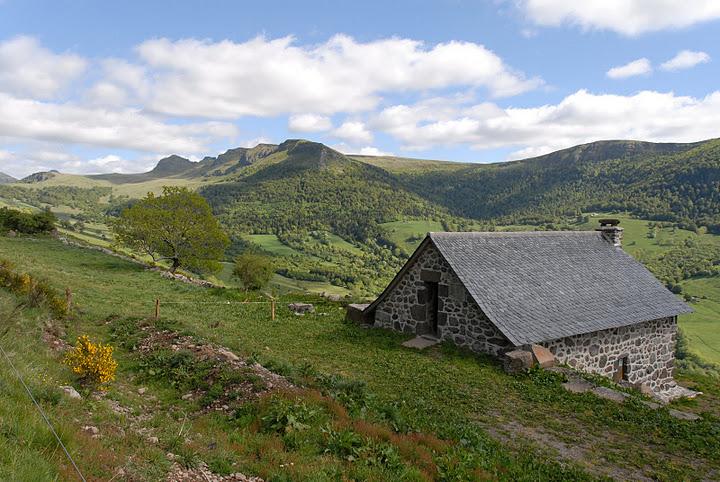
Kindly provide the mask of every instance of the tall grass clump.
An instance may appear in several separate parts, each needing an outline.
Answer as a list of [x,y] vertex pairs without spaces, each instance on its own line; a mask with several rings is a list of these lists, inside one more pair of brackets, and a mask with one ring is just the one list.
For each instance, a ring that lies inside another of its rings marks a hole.
[[36,278],[27,273],[21,273],[15,270],[14,265],[8,260],[4,259],[0,259],[0,285],[15,294],[20,296],[25,297],[27,304],[34,307],[43,305],[47,307],[56,318],[66,318],[69,314],[68,306],[64,299],[47,281]]

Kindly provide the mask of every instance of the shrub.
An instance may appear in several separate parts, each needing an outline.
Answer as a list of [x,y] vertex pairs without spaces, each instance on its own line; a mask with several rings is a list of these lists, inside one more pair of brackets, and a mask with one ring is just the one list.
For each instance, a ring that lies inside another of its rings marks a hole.
[[48,210],[34,213],[30,213],[4,207],[0,209],[0,232],[6,232],[11,230],[25,234],[35,234],[48,233],[54,230],[57,219],[55,215]]
[[9,261],[4,259],[0,259],[0,286],[4,287],[16,295],[26,296],[29,306],[37,306],[44,304],[49,308],[53,315],[59,318],[64,318],[69,315],[67,303],[61,295],[60,295],[45,281],[34,278],[30,274],[16,272],[13,264]]
[[75,347],[66,354],[64,361],[72,370],[76,374],[80,376],[83,381],[98,385],[104,385],[115,379],[115,372],[117,367],[117,363],[113,357],[113,349],[110,345],[96,344],[92,343],[87,335],[78,337]]
[[274,267],[270,258],[262,255],[247,253],[237,257],[235,261],[235,266],[232,274],[241,281],[245,289],[250,290],[258,290],[263,288],[268,284],[272,277],[274,272]]

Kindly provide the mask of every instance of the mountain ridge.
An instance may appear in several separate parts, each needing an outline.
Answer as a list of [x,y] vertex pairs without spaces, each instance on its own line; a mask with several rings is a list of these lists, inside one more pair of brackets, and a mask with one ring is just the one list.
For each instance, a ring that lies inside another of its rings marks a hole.
[[9,175],[2,172],[0,172],[0,185],[2,184],[6,184],[13,183],[18,181],[17,179]]
[[[343,204],[343,199],[331,192],[339,182],[356,199],[359,193],[338,177],[344,175],[369,189],[402,193],[409,205],[424,205],[419,211],[425,215],[430,211],[466,219],[527,224],[549,223],[588,210],[620,210],[653,219],[708,226],[720,231],[720,193],[720,138],[691,143],[657,143],[621,140],[595,141],[527,159],[487,164],[461,163],[382,156],[375,157],[343,154],[321,143],[298,139],[289,139],[279,144],[260,144],[252,148],[234,148],[195,163],[176,154],[160,160],[152,171],[136,174],[101,174],[81,177],[93,181],[106,181],[115,186],[137,182],[136,194],[146,192],[141,186],[150,181],[155,191],[161,183],[189,185],[212,197],[230,202],[235,200],[229,193],[235,189],[246,197],[253,186],[260,188],[275,183],[275,192],[265,192],[263,200],[268,205],[275,202],[273,195],[286,195],[285,201],[310,202],[325,201]],[[40,186],[59,173],[35,173],[22,181]],[[310,200],[307,193],[287,191],[283,179],[300,191],[310,184],[315,198]],[[406,206],[396,211],[396,215],[418,215],[417,211]],[[384,206],[376,206],[383,213],[390,213]],[[61,184],[65,180],[57,177],[53,182]],[[270,222],[263,222],[264,229],[270,229]],[[325,186],[311,176],[324,179]],[[384,217],[377,215],[375,223]]]

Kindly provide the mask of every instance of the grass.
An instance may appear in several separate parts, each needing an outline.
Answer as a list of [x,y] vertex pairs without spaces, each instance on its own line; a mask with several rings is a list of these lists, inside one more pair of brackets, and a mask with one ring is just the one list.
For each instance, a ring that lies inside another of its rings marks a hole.
[[444,231],[442,224],[436,221],[420,220],[411,220],[409,221],[398,221],[380,224],[381,227],[385,229],[388,234],[389,239],[398,246],[410,253],[414,251],[428,232]]
[[379,167],[393,173],[413,173],[431,170],[457,170],[469,168],[477,164],[437,160],[428,160],[390,156],[374,156],[350,155],[349,157],[371,165]]
[[349,252],[353,254],[360,255],[364,252],[361,249],[337,235],[329,232],[324,233],[330,245]]
[[68,174],[62,173],[41,182],[31,183],[22,183],[21,186],[31,188],[39,188],[54,186],[70,186],[83,188],[102,187],[111,187],[115,196],[128,196],[131,198],[140,198],[145,197],[149,191],[157,194],[161,193],[163,186],[183,186],[193,189],[208,184],[208,181],[183,179],[181,178],[170,178],[154,179],[142,182],[119,184],[115,184],[109,181],[80,175]]
[[720,366],[720,279],[716,277],[702,277],[688,280],[682,283],[685,294],[686,293],[698,299],[691,303],[694,313],[682,316],[680,325],[684,333],[688,338],[690,351],[694,353],[704,360],[714,364]]
[[268,253],[280,256],[304,255],[302,253],[282,243],[275,234],[256,234],[254,235],[247,235],[246,238]]
[[650,254],[660,254],[675,243],[690,239],[700,239],[718,244],[720,244],[720,236],[709,234],[697,234],[687,230],[670,227],[650,229],[648,221],[635,218],[626,215],[610,214],[594,214],[589,216],[589,222],[579,227],[583,229],[593,230],[598,226],[598,220],[604,218],[615,218],[620,220],[620,226],[624,228],[623,239],[623,248],[630,254],[636,257],[643,252]]
[[[319,294],[324,293],[345,296],[351,293],[347,289],[324,282],[319,282],[291,279],[275,273],[269,284],[268,291],[276,291],[283,294],[292,293],[310,293]],[[238,288],[241,285],[232,277],[233,264],[228,262],[223,262],[221,271],[216,274],[217,279],[225,286]]]
[[[82,435],[81,426],[91,421],[101,429],[103,451],[77,446],[83,463],[95,478],[104,478],[129,460],[125,473],[139,480],[155,480],[169,466],[163,454],[171,450],[189,463],[203,459],[218,470],[237,470],[275,480],[401,479],[397,470],[348,460],[355,452],[376,454],[354,424],[365,421],[400,435],[420,432],[452,444],[452,452],[437,451],[432,462],[444,474],[457,467],[461,480],[484,478],[511,480],[580,480],[602,475],[628,479],[643,477],[667,480],[712,478],[720,468],[720,430],[717,379],[696,379],[706,393],[703,405],[690,405],[682,409],[704,413],[702,422],[689,423],[671,419],[665,411],[653,412],[634,402],[619,405],[588,395],[573,395],[562,390],[559,377],[542,372],[516,377],[506,376],[494,362],[444,345],[422,353],[400,347],[404,335],[380,330],[369,330],[343,321],[343,306],[311,297],[294,295],[280,300],[277,321],[271,322],[267,305],[227,305],[222,302],[254,295],[202,289],[160,278],[157,273],[99,252],[61,245],[58,241],[0,238],[0,254],[35,274],[50,279],[59,290],[71,285],[80,310],[77,318],[65,326],[67,341],[83,333],[107,342],[111,332],[122,323],[130,327],[127,337],[138,336],[131,321],[151,315],[155,298],[160,298],[163,326],[221,344],[257,360],[341,404],[350,415],[350,425],[334,425],[341,420],[333,415],[298,420],[303,427],[299,438],[288,438],[262,426],[267,417],[289,413],[256,404],[233,420],[213,413],[198,413],[192,403],[178,399],[178,393],[161,380],[147,382],[154,400],[139,396],[135,354],[118,348],[120,367],[117,381],[107,396],[145,418],[140,427],[149,429],[160,438],[159,446],[150,446],[133,430],[131,418],[106,412],[103,404],[87,399],[69,415],[58,408],[51,408],[52,415],[66,421],[71,439],[89,446],[98,442]],[[40,328],[29,314],[21,322],[25,367],[36,365],[35,355],[50,365],[57,361],[39,342]],[[318,307],[315,314],[297,317],[284,307],[290,300],[311,300]],[[322,411],[324,402],[309,396],[287,402]],[[70,382],[69,374],[54,365],[55,379],[48,387]],[[412,474],[421,468],[420,462],[402,459]],[[188,441],[176,436],[180,432],[188,433]],[[108,447],[120,452],[107,455]],[[391,448],[387,460],[395,460]]]

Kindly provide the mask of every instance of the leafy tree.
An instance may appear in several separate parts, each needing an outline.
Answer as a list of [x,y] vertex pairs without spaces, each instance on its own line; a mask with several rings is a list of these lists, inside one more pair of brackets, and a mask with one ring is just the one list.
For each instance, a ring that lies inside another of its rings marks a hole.
[[256,290],[261,289],[267,285],[273,276],[274,270],[274,265],[271,259],[263,255],[251,253],[247,253],[236,257],[233,275],[240,280],[245,288],[249,290]]
[[197,271],[217,272],[221,267],[218,261],[223,255],[229,243],[229,239],[212,213],[210,207],[202,196],[183,187],[165,187],[161,196],[156,196],[152,193],[131,207],[124,210],[119,218],[112,223],[112,229],[118,243],[147,254],[156,262],[164,260],[171,262],[171,273],[182,267]]
[[31,213],[8,208],[0,208],[0,231],[8,231],[12,230],[24,234],[35,234],[48,233],[54,230],[57,218],[51,211],[47,210]]

